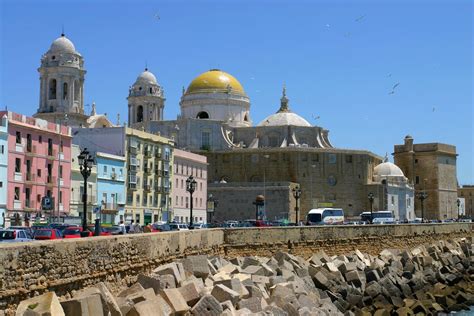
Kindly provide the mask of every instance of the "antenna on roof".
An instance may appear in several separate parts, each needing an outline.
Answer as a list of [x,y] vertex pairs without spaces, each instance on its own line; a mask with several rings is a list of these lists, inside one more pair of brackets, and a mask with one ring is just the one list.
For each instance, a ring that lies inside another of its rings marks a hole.
[[147,62],[147,60],[145,60],[145,71],[148,71]]
[[65,36],[64,29],[64,24],[62,24],[62,29],[61,36],[64,37]]

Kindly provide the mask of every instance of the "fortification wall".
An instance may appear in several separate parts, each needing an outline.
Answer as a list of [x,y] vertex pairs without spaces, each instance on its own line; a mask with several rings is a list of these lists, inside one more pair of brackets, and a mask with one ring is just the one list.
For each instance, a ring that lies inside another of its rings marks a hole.
[[102,281],[106,281],[118,287],[132,284],[139,273],[146,273],[162,263],[193,254],[218,254],[230,257],[242,255],[266,255],[282,250],[307,257],[318,250],[323,249],[329,254],[340,254],[356,249],[372,254],[376,254],[385,248],[406,248],[438,240],[459,237],[473,236],[474,223],[454,223],[450,224],[337,226],[323,227],[277,227],[261,228],[215,229],[90,238],[10,244],[0,244],[0,309],[16,304],[26,298],[52,290],[60,296]]

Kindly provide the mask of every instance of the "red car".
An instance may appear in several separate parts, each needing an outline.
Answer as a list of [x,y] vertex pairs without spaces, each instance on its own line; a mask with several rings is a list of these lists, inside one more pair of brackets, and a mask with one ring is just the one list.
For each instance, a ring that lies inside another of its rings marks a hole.
[[38,229],[35,231],[34,238],[34,239],[39,240],[50,240],[61,239],[62,237],[60,232],[56,229]]
[[[69,238],[67,239],[74,238],[81,238],[81,233],[83,230],[83,228],[81,227],[67,227],[63,232],[64,238]],[[89,237],[93,236],[92,232],[88,231],[89,235],[87,236]]]
[[[105,228],[103,227],[101,227],[100,230],[100,235],[98,236],[112,236],[112,233]],[[95,236],[95,228],[94,226],[90,226],[88,227],[91,232],[91,236]]]

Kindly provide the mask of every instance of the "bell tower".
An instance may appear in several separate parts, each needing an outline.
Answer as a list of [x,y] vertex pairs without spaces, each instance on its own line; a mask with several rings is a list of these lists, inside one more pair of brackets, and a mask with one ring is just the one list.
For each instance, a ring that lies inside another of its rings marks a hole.
[[85,71],[83,58],[80,53],[76,51],[74,44],[62,33],[60,37],[53,41],[49,50],[41,57],[41,65],[38,69],[40,76],[40,90],[39,107],[37,113],[33,116],[57,123],[62,120],[65,114],[68,114],[69,122],[72,126],[77,125],[83,125],[86,121],[87,117],[84,113],[84,103],[83,92]]
[[164,92],[162,88],[158,83],[156,77],[146,68],[137,78],[135,83],[129,88],[128,105],[128,124],[130,127],[139,129],[144,128],[146,129],[150,121],[159,121],[163,119],[163,112],[165,99],[164,96]]

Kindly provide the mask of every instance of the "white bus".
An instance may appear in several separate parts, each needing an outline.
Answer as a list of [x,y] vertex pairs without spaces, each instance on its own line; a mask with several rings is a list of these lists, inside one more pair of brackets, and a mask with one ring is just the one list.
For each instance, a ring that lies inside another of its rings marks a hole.
[[[373,223],[376,224],[391,224],[395,223],[395,220],[394,215],[392,211],[379,211],[375,212],[372,212],[373,216]],[[370,211],[368,212],[364,212],[360,214],[361,221],[363,222],[370,223],[371,216],[371,212]]]
[[318,225],[339,224],[344,224],[344,213],[342,209],[330,208],[319,208],[317,209],[313,209],[308,212],[307,219],[307,225]]

